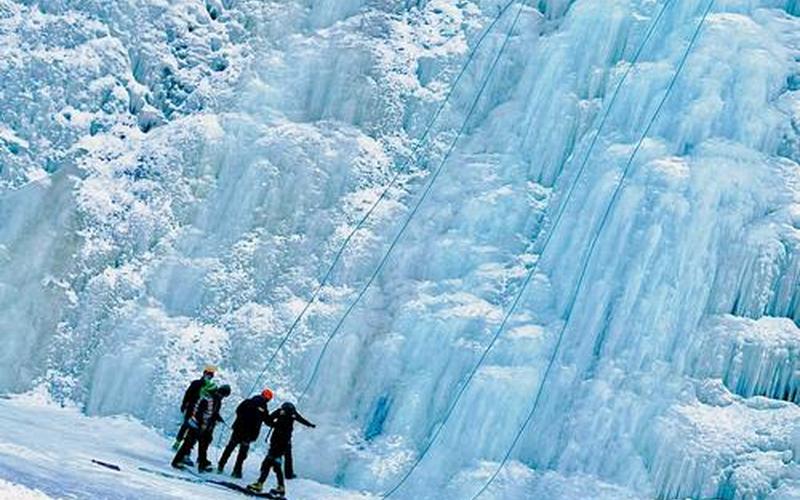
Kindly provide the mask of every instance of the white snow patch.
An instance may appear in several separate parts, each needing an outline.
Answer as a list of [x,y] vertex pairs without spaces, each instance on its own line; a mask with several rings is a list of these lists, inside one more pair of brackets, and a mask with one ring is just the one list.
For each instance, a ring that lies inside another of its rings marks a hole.
[[19,500],[43,500],[53,498],[37,490],[32,489],[0,479],[0,498]]

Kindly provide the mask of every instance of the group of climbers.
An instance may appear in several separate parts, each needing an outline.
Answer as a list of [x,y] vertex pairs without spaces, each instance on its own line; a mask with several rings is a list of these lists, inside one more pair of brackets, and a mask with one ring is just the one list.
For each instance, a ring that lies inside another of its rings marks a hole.
[[[284,402],[278,410],[270,413],[267,405],[273,398],[273,392],[267,388],[259,394],[244,400],[238,405],[230,439],[218,461],[217,472],[222,474],[229,459],[238,446],[238,451],[232,474],[233,478],[242,478],[242,469],[252,443],[258,439],[262,425],[270,427],[268,452],[261,465],[261,471],[258,480],[247,486],[250,491],[261,492],[270,472],[274,470],[278,486],[270,492],[281,496],[285,494],[285,480],[294,478],[292,451],[292,435],[295,421],[305,426],[315,428],[313,424],[301,416],[291,402]],[[172,462],[174,468],[194,465],[189,458],[194,445],[198,444],[197,470],[202,473],[211,472],[213,468],[206,451],[213,440],[213,433],[216,423],[224,421],[220,414],[223,400],[232,393],[228,384],[217,386],[213,380],[216,373],[216,367],[207,365],[200,378],[191,382],[185,393],[181,406],[183,422],[172,448],[177,450]]]

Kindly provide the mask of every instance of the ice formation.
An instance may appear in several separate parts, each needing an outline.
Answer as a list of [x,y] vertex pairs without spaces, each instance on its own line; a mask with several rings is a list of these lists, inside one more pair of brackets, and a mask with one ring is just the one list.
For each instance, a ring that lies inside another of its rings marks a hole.
[[[238,396],[260,384],[272,385],[282,400],[300,397],[331,331],[390,249],[388,261],[327,348],[302,409],[321,426],[297,438],[296,453],[303,473],[320,482],[378,493],[395,486],[441,426],[441,433],[399,491],[406,498],[470,498],[491,477],[542,388],[542,401],[505,466],[484,494],[493,498],[800,497],[798,381],[800,244],[800,2],[789,0],[547,0],[507,5],[507,1],[200,0],[0,0],[0,391],[18,392],[44,385],[55,398],[76,401],[91,415],[129,414],[170,433],[178,416],[175,399],[203,362],[216,359]],[[398,180],[348,245],[325,288],[262,378],[263,365],[314,290],[346,237],[398,171]],[[458,390],[486,346],[533,265],[537,270],[512,318],[447,422],[442,422]],[[395,246],[391,243],[443,159],[442,171]],[[619,196],[604,218],[624,167],[633,158]],[[555,368],[543,377],[552,354]]]

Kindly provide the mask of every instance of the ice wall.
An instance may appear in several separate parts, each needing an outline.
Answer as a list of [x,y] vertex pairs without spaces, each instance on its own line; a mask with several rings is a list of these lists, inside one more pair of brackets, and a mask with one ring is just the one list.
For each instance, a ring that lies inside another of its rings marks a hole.
[[[300,410],[321,425],[316,432],[297,432],[299,469],[317,480],[380,492],[394,485],[427,445],[533,265],[538,270],[500,339],[400,495],[427,498],[469,498],[494,473],[542,386],[543,401],[486,496],[499,498],[737,496],[797,495],[797,307],[797,193],[800,152],[800,23],[796,1],[717,0],[640,149],[636,143],[655,114],[709,0],[638,1],[634,0],[506,2],[237,1],[13,2],[0,0],[0,77],[15,84],[0,87],[0,311],[0,390],[17,392],[44,382],[56,396],[78,400],[92,414],[130,413],[170,432],[176,423],[175,399],[203,362],[217,360],[238,397],[259,383],[274,387],[282,400],[300,398],[330,332],[370,276],[455,138],[457,145],[376,279],[332,341]],[[318,299],[263,377],[264,364],[326,271],[341,243],[397,171],[402,174],[347,248]],[[603,220],[625,164],[632,163],[620,196]],[[556,368],[542,379],[551,354]],[[664,14],[642,46],[662,6]],[[58,90],[68,74],[72,91]]]

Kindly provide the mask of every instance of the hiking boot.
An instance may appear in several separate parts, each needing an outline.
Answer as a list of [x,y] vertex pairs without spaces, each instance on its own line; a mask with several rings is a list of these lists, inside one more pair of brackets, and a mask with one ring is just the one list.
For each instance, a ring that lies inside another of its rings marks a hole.
[[174,460],[170,463],[173,468],[180,469],[184,469],[184,463],[175,461]]
[[194,462],[187,456],[183,458],[182,464],[189,467],[190,467],[194,466]]
[[217,468],[217,473],[219,474],[223,474],[224,472],[224,466],[222,465],[218,465]]
[[247,488],[248,490],[259,493],[262,492],[263,488],[263,483],[259,481],[257,481],[253,483],[248,485]]
[[198,465],[198,472],[203,473],[211,472],[214,470],[211,464],[204,464],[202,465]]
[[231,475],[231,477],[237,479],[241,479],[243,476],[241,471],[234,470]]

